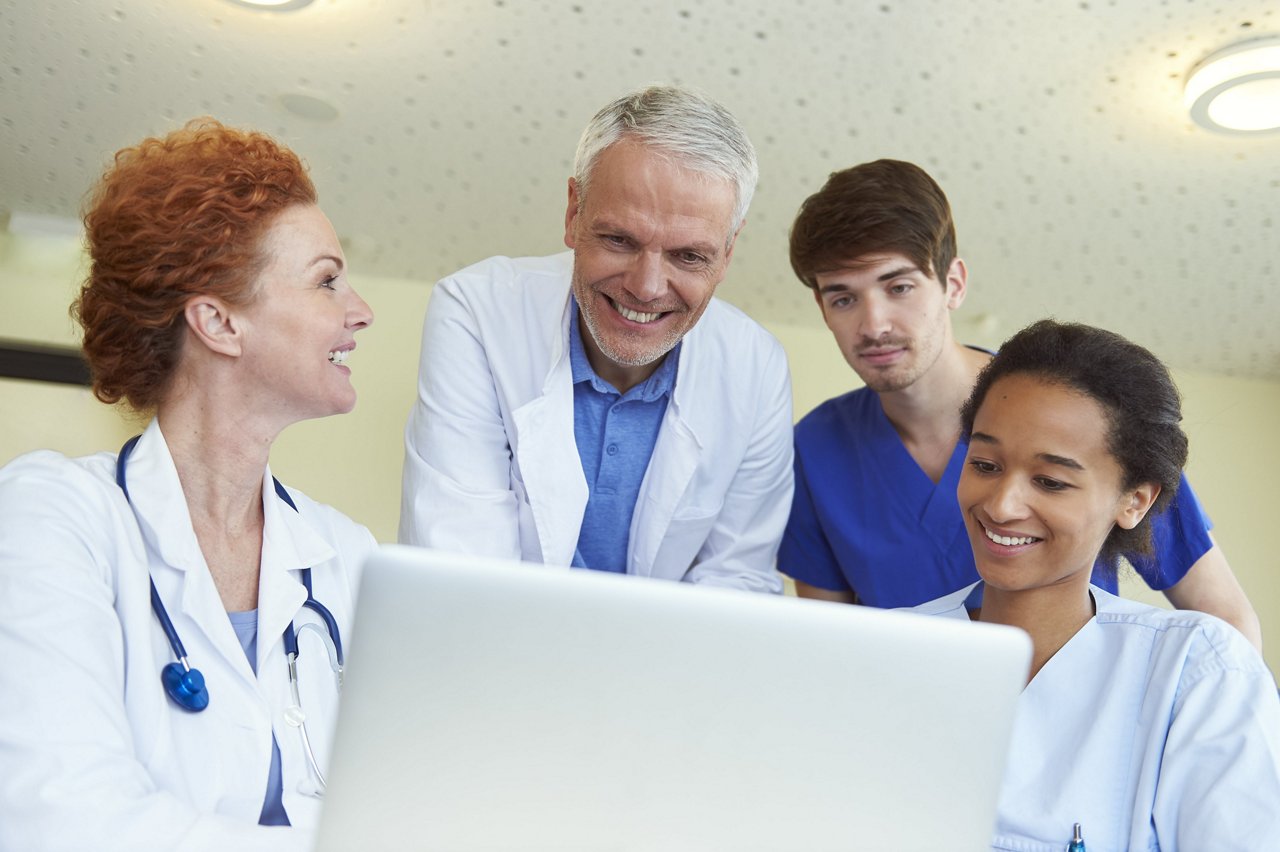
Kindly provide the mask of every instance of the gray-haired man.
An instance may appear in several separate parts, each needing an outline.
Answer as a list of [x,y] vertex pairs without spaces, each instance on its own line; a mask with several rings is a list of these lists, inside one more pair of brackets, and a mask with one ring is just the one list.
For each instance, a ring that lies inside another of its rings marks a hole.
[[424,326],[417,399],[407,425],[400,537],[403,542],[450,550],[772,592],[782,590],[773,563],[792,495],[791,400],[786,358],[778,342],[745,315],[712,297],[726,271],[758,177],[754,150],[738,122],[718,104],[681,88],[651,87],[618,99],[597,113],[582,135],[569,188],[564,240],[573,253],[544,258],[491,258],[446,278],[435,287]]

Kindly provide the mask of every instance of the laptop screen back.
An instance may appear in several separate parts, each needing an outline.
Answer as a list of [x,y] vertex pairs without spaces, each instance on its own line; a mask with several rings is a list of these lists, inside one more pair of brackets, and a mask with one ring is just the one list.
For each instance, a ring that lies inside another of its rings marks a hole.
[[378,849],[675,852],[686,850],[979,850],[989,844],[1014,707],[1028,670],[1030,643],[1021,631],[937,618],[590,572],[515,564],[386,546],[365,566],[318,846],[322,850]]

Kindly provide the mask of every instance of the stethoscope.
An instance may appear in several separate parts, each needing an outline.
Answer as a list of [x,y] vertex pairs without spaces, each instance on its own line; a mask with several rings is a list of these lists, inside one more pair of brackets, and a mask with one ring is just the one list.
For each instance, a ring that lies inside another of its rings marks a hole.
[[[149,578],[152,609],[158,619],[177,660],[166,665],[161,671],[161,680],[167,695],[179,708],[191,712],[204,711],[210,702],[202,672],[190,666],[185,648],[161,600],[153,579]],[[292,703],[284,712],[286,723],[299,729],[310,769],[318,782],[318,789],[309,792],[317,796],[323,795],[327,783],[317,761],[305,724],[306,715],[301,706],[297,667],[298,649],[297,632],[291,620],[283,633],[283,642],[286,655]],[[325,625],[324,631],[315,623],[303,623],[301,630],[315,632],[324,642],[339,692],[342,686],[344,661],[339,627],[332,613],[313,596],[311,571],[309,567],[302,569],[302,580],[308,595],[302,606],[313,611]],[[118,456],[116,475],[118,485],[131,505],[125,474],[126,462],[141,436],[136,436],[124,444]],[[273,477],[275,492],[296,513],[296,505],[279,481]]]

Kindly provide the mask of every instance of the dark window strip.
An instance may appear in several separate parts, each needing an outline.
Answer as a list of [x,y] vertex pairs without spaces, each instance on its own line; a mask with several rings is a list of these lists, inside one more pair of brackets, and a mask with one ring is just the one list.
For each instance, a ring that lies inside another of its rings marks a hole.
[[44,345],[8,340],[0,340],[0,377],[85,386],[92,385],[89,370],[78,348]]

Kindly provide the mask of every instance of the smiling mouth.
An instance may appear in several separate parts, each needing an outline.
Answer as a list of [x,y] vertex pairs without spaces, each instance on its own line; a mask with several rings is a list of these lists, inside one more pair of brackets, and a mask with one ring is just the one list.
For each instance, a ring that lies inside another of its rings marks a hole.
[[328,353],[328,360],[332,363],[338,365],[344,364],[350,354],[350,350],[334,350]]
[[906,351],[905,347],[892,347],[888,348],[866,349],[859,351],[858,354],[862,359],[873,361],[890,359]]
[[1037,542],[1042,541],[1042,539],[1028,536],[1019,536],[1015,537],[998,535],[983,525],[983,529],[984,533],[989,540],[995,543],[1005,546],[1015,546],[1031,544]]
[[610,297],[606,297],[610,304],[619,315],[632,322],[643,324],[647,324],[656,321],[666,314],[663,312],[642,312],[629,309]]

